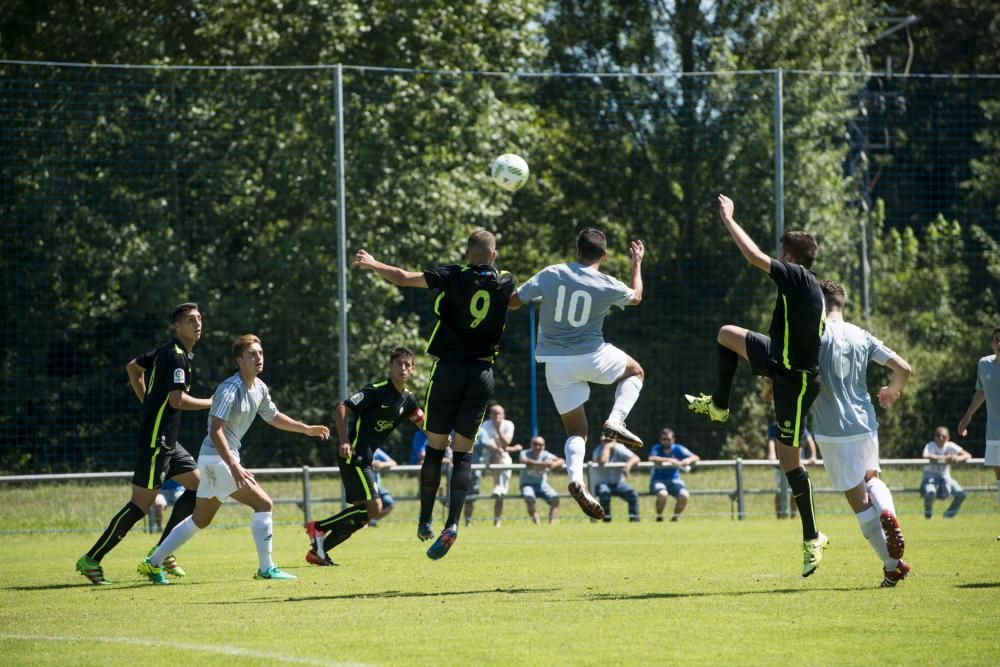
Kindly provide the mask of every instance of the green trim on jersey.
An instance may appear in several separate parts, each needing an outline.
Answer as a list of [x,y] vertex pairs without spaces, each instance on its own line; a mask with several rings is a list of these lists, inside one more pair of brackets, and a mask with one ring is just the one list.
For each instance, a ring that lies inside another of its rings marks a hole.
[[146,390],[146,397],[152,392],[152,390],[155,383],[156,369],[155,361],[153,368],[150,374],[149,384]]
[[441,301],[446,294],[442,291],[435,300],[433,312],[438,315],[438,319],[425,347],[424,351],[427,353],[439,329],[441,323],[440,314],[440,305]]
[[153,426],[150,447],[151,448],[156,446],[157,435],[159,431],[161,421],[165,408],[169,401],[169,393],[168,393],[159,409]]
[[787,297],[782,293],[784,327],[782,360],[785,368],[790,370],[791,368],[789,357],[789,326]]
[[389,380],[383,380],[383,381],[375,383],[374,382],[371,386],[374,388],[376,388],[384,386],[388,384]]

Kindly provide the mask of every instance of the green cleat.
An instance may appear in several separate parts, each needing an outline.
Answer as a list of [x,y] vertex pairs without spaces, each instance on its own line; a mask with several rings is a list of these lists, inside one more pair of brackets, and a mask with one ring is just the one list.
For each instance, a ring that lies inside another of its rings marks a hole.
[[99,562],[89,557],[85,554],[79,558],[76,564],[77,571],[88,579],[93,585],[103,585],[113,583],[105,578],[102,567]]
[[689,410],[698,414],[704,414],[708,415],[711,421],[719,422],[723,422],[727,421],[729,414],[729,410],[720,408],[715,405],[710,395],[702,394],[696,396],[685,394],[684,396],[688,403]]
[[272,566],[265,571],[267,572],[259,570],[255,572],[254,579],[283,580],[294,580],[298,578],[294,575],[284,572],[276,566]]
[[803,549],[804,563],[802,577],[809,577],[819,566],[823,557],[823,551],[829,546],[829,539],[825,534],[819,533],[816,539],[803,541]]
[[147,557],[137,565],[137,572],[142,575],[147,576],[153,584],[160,585],[169,585],[170,582],[167,580],[162,566],[154,566]]
[[[162,567],[166,573],[174,577],[183,577],[187,574],[185,570],[178,565],[175,555],[171,554],[163,560]],[[147,554],[147,558],[151,556],[160,545],[154,545]]]

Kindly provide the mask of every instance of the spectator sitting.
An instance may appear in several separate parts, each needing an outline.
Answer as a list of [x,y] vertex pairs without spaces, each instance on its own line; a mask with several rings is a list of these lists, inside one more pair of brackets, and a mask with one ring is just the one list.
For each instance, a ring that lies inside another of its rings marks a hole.
[[521,451],[520,460],[526,467],[520,474],[520,487],[522,496],[526,503],[528,513],[535,525],[541,524],[536,508],[536,498],[540,496],[549,504],[548,522],[552,524],[558,520],[559,500],[557,493],[547,482],[547,472],[552,469],[564,465],[564,460],[545,449],[545,440],[540,435],[531,439],[530,449]]
[[[595,492],[604,511],[604,522],[611,522],[610,500],[613,495],[625,500],[628,505],[629,521],[639,522],[638,493],[626,481],[627,476],[635,465],[640,461],[639,457],[623,445],[612,441],[604,441],[593,450],[592,458],[600,467],[593,471],[591,479]],[[624,467],[605,468],[605,463],[625,463]]]
[[382,509],[378,516],[370,520],[367,524],[371,527],[377,527],[378,521],[386,517],[394,509],[395,501],[390,492],[385,489],[382,482],[381,471],[390,469],[396,466],[397,462],[388,455],[383,449],[379,447],[373,452],[372,461],[372,467],[375,474],[375,480],[382,506]]
[[650,493],[656,493],[656,521],[663,521],[663,514],[668,496],[673,496],[676,501],[671,521],[676,521],[687,506],[689,493],[680,475],[681,470],[688,472],[691,466],[700,461],[700,457],[694,454],[683,445],[675,442],[675,435],[671,428],[665,427],[660,432],[660,442],[652,447],[648,460],[658,465],[652,471],[650,482]]
[[966,496],[965,490],[950,476],[950,464],[968,461],[972,456],[960,446],[949,440],[950,434],[946,427],[940,425],[935,431],[933,440],[925,445],[922,456],[930,461],[924,468],[921,483],[924,499],[924,516],[928,519],[932,517],[932,507],[935,499],[945,500],[951,495],[952,501],[943,514],[944,518],[953,518],[958,512]]

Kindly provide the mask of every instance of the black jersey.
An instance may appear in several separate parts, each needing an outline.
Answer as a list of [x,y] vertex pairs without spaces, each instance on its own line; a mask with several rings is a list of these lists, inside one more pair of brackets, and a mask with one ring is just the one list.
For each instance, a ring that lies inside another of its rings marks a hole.
[[193,353],[187,351],[178,339],[174,338],[167,344],[138,356],[135,360],[146,373],[146,394],[142,406],[139,436],[139,447],[155,447],[159,441],[168,446],[176,442],[180,418],[180,413],[169,402],[169,393],[176,390],[190,391],[192,372]]
[[490,264],[461,266],[453,265],[426,270],[423,275],[429,287],[438,291],[434,309],[439,318],[427,344],[426,351],[442,360],[464,361],[478,359],[494,358],[499,352],[499,340],[504,328],[509,298],[516,288],[513,275],[505,271],[499,271]]
[[368,385],[343,402],[355,414],[355,419],[349,422],[348,431],[352,449],[351,460],[356,460],[360,464],[371,464],[373,452],[384,443],[390,432],[403,420],[422,418],[422,412],[415,396],[409,391],[398,392],[390,379]]
[[818,359],[821,339],[825,324],[825,306],[822,293],[814,272],[797,264],[772,259],[769,275],[779,289],[769,331],[770,341],[769,358],[778,368],[788,371],[802,371],[813,374],[819,374]]

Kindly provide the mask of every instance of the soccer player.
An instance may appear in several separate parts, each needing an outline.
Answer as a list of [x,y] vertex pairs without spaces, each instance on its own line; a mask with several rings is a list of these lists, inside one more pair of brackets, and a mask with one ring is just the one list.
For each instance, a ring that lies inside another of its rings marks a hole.
[[253,474],[241,466],[240,459],[241,440],[258,414],[273,427],[327,440],[330,434],[329,429],[322,425],[307,425],[279,412],[271,397],[269,387],[258,377],[264,367],[264,354],[260,339],[251,333],[234,340],[232,351],[238,371],[219,384],[213,396],[208,422],[208,433],[202,443],[198,464],[201,477],[193,514],[177,525],[158,548],[137,566],[138,572],[146,576],[155,584],[168,584],[163,572],[164,560],[209,525],[225,500],[230,497],[252,508],[251,530],[258,556],[259,565],[254,579],[288,580],[297,578],[279,569],[272,561],[272,500],[256,481]]
[[995,354],[982,357],[978,362],[977,371],[976,390],[966,411],[958,426],[958,432],[963,437],[967,436],[968,427],[974,414],[985,402],[987,407],[986,434],[986,449],[983,466],[993,468],[996,480],[997,502],[1000,503],[1000,326],[992,330],[990,345]]
[[821,344],[820,363],[823,382],[820,393],[812,407],[813,428],[835,491],[843,492],[857,519],[862,533],[884,565],[882,587],[893,587],[907,576],[911,567],[902,560],[905,545],[890,490],[880,478],[878,424],[867,386],[867,368],[871,361],[892,370],[891,383],[879,389],[878,398],[882,407],[888,407],[898,399],[912,370],[906,361],[865,330],[844,321],[842,312],[847,298],[843,286],[824,279],[820,283],[826,306],[826,325]]
[[688,472],[692,466],[700,461],[700,457],[692,452],[682,444],[675,441],[675,434],[671,428],[665,427],[661,430],[659,443],[652,446],[648,460],[658,464],[652,471],[649,484],[649,492],[656,495],[656,521],[662,522],[668,496],[673,496],[676,500],[673,514],[670,520],[676,522],[688,504],[690,493],[680,475],[681,471]]
[[[423,413],[415,396],[404,387],[413,370],[414,355],[408,348],[396,346],[389,353],[389,378],[368,385],[338,405],[335,412],[339,440],[338,465],[347,500],[352,505],[324,520],[306,523],[306,531],[312,542],[312,547],[306,555],[306,562],[321,566],[334,565],[328,555],[331,550],[345,541],[371,521],[376,521],[382,513],[382,501],[373,465],[374,453],[398,424],[407,419],[416,424],[423,422]],[[348,409],[353,415],[348,422]]]
[[505,325],[507,306],[515,284],[512,274],[496,269],[496,241],[493,233],[480,229],[469,235],[466,248],[466,266],[448,265],[420,272],[411,272],[379,262],[364,250],[358,250],[354,265],[370,269],[395,285],[436,289],[435,312],[439,318],[426,347],[427,352],[436,357],[425,399],[424,429],[428,436],[428,444],[420,475],[420,512],[417,535],[421,541],[434,537],[431,520],[436,493],[440,483],[443,458],[453,431],[453,466],[450,487],[449,513],[443,531],[427,551],[428,558],[436,560],[445,556],[457,538],[458,522],[470,484],[472,446],[494,387],[493,365],[499,350],[498,344]]
[[[195,494],[199,481],[198,464],[177,440],[181,410],[201,410],[211,407],[210,399],[198,399],[189,395],[192,373],[193,348],[202,334],[202,317],[197,303],[182,303],[173,310],[170,320],[174,335],[169,342],[129,361],[127,370],[132,388],[142,405],[137,446],[137,460],[133,477],[131,500],[111,520],[107,528],[90,550],[78,559],[75,568],[93,584],[98,585],[112,583],[104,577],[101,561],[150,510],[164,479],[175,479],[187,489],[176,502],[160,539],[161,544],[175,526],[190,515],[195,505]],[[185,576],[171,554],[167,562],[168,571],[175,576]]]
[[721,219],[747,261],[768,274],[778,289],[768,336],[733,325],[722,326],[717,337],[717,386],[713,395],[685,395],[690,411],[708,415],[712,421],[724,422],[728,419],[731,387],[740,357],[749,362],[754,374],[766,376],[772,380],[775,417],[778,425],[778,460],[786,476],[799,509],[803,533],[804,577],[810,576],[819,565],[829,539],[816,528],[811,484],[808,473],[801,463],[799,449],[805,418],[820,389],[818,358],[824,323],[823,296],[812,268],[818,247],[813,235],[799,231],[786,231],[780,239],[781,251],[779,259],[773,259],[763,252],[733,218],[734,205],[731,199],[720,193],[718,197]]
[[570,480],[568,490],[584,512],[593,519],[603,520],[605,511],[587,488],[583,474],[588,428],[585,406],[590,394],[590,383],[617,384],[614,404],[602,430],[602,439],[619,442],[634,450],[642,447],[642,441],[625,427],[624,422],[639,397],[644,378],[643,368],[623,351],[603,340],[603,321],[612,308],[640,304],[643,291],[641,268],[645,248],[640,240],[631,241],[629,245],[632,272],[630,287],[599,270],[607,256],[606,235],[598,229],[586,228],[577,236],[577,261],[546,267],[518,288],[511,300],[510,308],[517,309],[524,303],[541,300],[535,360],[545,363],[547,385],[566,430],[565,457]]

